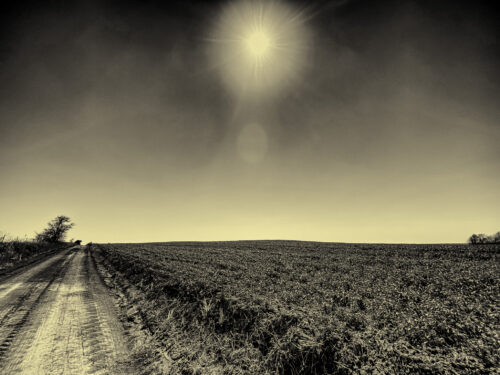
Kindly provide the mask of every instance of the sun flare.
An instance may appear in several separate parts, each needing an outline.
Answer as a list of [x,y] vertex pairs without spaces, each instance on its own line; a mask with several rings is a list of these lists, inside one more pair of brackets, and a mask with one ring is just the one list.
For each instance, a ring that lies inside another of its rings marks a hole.
[[279,1],[251,1],[243,0],[228,5],[222,13],[215,26],[210,39],[210,49],[209,54],[213,63],[218,69],[222,79],[230,91],[239,96],[244,95],[251,95],[255,97],[270,96],[289,86],[300,79],[302,71],[306,63],[306,53],[310,44],[310,38],[305,22],[304,14],[290,5]]
[[270,52],[271,46],[271,41],[269,36],[263,31],[259,30],[254,32],[250,35],[246,41],[246,45],[250,54],[252,58],[260,59],[264,58]]

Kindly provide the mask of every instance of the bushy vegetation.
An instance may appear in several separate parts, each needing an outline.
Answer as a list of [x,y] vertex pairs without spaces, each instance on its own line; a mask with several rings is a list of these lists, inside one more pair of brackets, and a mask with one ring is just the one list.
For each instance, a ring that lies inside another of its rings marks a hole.
[[62,248],[66,246],[64,243],[52,244],[44,242],[30,241],[26,239],[22,240],[18,239],[8,239],[6,235],[0,235],[0,272],[10,268],[34,256],[42,254],[49,251]]
[[6,233],[0,233],[0,271],[4,271],[30,258],[38,255],[67,247],[67,244],[63,242],[67,233],[74,225],[67,216],[60,215],[48,223],[47,227],[40,233],[36,234],[35,238],[31,240],[27,238],[23,239],[9,239]]
[[94,245],[96,255],[109,270],[117,285],[139,289],[141,296],[135,296],[135,309],[164,351],[164,355],[171,363],[165,373],[290,374],[491,374],[500,363],[498,334],[500,326],[499,246],[439,245],[390,245],[338,244],[278,241],[250,242],[121,244]]
[[56,243],[64,241],[68,231],[75,225],[68,216],[60,215],[55,218],[49,222],[46,229],[40,233],[36,234],[36,241],[41,242]]
[[500,232],[498,232],[494,234],[489,236],[484,234],[472,234],[468,241],[471,244],[500,244]]

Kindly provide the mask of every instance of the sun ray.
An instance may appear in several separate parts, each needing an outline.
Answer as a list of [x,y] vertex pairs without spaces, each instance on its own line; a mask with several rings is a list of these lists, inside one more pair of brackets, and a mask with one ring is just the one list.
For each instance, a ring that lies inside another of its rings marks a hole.
[[298,10],[288,4],[277,1],[251,1],[243,0],[238,2],[229,4],[223,11],[214,28],[211,36],[206,40],[210,42],[210,56],[214,65],[218,67],[222,79],[230,91],[239,96],[243,93],[257,97],[270,97],[284,89],[292,83],[300,79],[302,71],[306,65],[306,53],[310,44],[310,34],[305,23],[306,15],[304,10]]

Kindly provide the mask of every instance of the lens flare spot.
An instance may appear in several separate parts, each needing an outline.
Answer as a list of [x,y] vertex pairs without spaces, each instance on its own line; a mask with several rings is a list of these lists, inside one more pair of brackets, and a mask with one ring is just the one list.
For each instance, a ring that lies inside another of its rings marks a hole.
[[252,123],[244,126],[239,135],[237,142],[238,154],[245,162],[252,164],[256,164],[260,162],[264,159],[268,149],[268,138],[266,133],[262,126],[258,124]]

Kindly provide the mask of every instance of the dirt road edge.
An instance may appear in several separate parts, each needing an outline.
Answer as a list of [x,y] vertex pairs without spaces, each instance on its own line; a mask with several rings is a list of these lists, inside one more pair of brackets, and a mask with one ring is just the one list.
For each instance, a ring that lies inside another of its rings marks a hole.
[[145,322],[141,308],[147,302],[142,292],[127,281],[125,277],[110,264],[100,253],[96,247],[89,247],[87,250],[99,277],[104,286],[110,290],[114,302],[118,309],[119,318],[131,340],[132,344],[132,349],[129,357],[130,365],[140,370],[140,375],[157,374],[169,374],[173,360],[164,351],[161,344],[155,337]]

